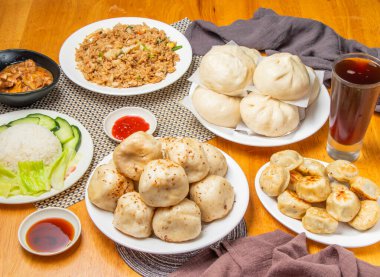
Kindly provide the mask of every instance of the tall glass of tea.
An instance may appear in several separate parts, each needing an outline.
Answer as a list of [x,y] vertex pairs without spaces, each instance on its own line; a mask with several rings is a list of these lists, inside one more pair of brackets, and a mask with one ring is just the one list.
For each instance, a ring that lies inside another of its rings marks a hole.
[[327,144],[327,153],[334,159],[342,159],[350,161],[354,161],[358,159],[362,146],[364,137],[374,111],[377,99],[380,92],[380,60],[370,55],[359,53],[352,53],[340,56],[333,64],[332,73],[331,104],[329,122],[329,132]]

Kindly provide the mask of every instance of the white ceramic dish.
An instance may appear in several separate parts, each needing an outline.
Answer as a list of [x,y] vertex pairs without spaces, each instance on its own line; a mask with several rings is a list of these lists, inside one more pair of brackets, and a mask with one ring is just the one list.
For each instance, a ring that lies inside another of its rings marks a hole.
[[[371,245],[380,241],[380,221],[372,228],[363,232],[357,230],[344,223],[340,222],[337,231],[333,234],[315,234],[310,232],[303,228],[301,221],[289,217],[281,213],[277,207],[277,202],[275,197],[271,197],[264,193],[259,184],[259,179],[263,171],[269,164],[269,162],[260,168],[256,175],[255,182],[255,186],[256,192],[261,202],[268,212],[277,220],[288,228],[297,233],[306,233],[306,236],[310,239],[327,245],[336,244],[349,248],[356,248]],[[327,166],[326,162],[318,161]],[[380,205],[380,200],[377,201]]]
[[108,137],[117,142],[121,142],[121,140],[115,138],[112,134],[112,128],[115,122],[115,121],[124,116],[137,116],[141,117],[149,124],[149,128],[146,132],[149,134],[153,134],[156,129],[157,125],[157,120],[154,114],[148,110],[143,108],[137,107],[124,107],[110,113],[105,119],[104,122],[104,130]]
[[190,98],[190,108],[192,112],[201,124],[210,131],[218,136],[233,142],[245,145],[265,147],[271,147],[291,144],[302,140],[312,135],[322,127],[328,118],[330,110],[330,97],[328,91],[324,85],[321,86],[321,90],[317,99],[306,111],[306,118],[301,123],[295,131],[287,135],[279,137],[268,137],[257,135],[250,135],[234,131],[232,128],[221,127],[208,122],[201,117],[192,105],[191,98],[198,84],[192,83],[189,94]]
[[[247,180],[244,173],[238,164],[229,156],[222,151],[227,160],[228,170],[226,177],[234,188],[235,196],[235,202],[233,208],[225,218],[206,224],[202,223],[202,231],[199,237],[191,241],[180,243],[172,243],[163,241],[154,236],[144,239],[138,239],[125,235],[112,226],[113,213],[99,209],[89,201],[87,190],[89,182],[89,180],[86,187],[86,194],[85,198],[87,210],[92,220],[101,232],[117,243],[132,249],[144,252],[158,254],[175,254],[189,252],[206,247],[226,236],[242,219],[246,211],[249,199],[249,189]],[[112,156],[111,154],[103,159],[99,164],[105,164],[111,160]],[[93,172],[89,178],[91,179]]]
[[20,195],[14,196],[7,198],[0,196],[0,204],[18,204],[31,203],[43,200],[58,194],[63,191],[67,189],[76,183],[84,174],[87,170],[91,163],[93,155],[93,142],[91,137],[89,133],[81,123],[73,118],[64,114],[53,111],[48,110],[36,109],[29,109],[25,110],[21,110],[0,115],[0,126],[14,120],[25,117],[29,114],[35,113],[39,113],[47,115],[53,118],[60,117],[68,121],[69,124],[77,126],[79,128],[82,135],[82,139],[80,147],[77,153],[77,156],[79,160],[75,171],[73,172],[65,179],[63,188],[59,190],[53,189],[53,188],[49,191],[38,196],[28,196]]
[[[75,244],[79,237],[81,233],[81,224],[79,218],[72,212],[66,209],[54,207],[36,211],[28,216],[23,221],[20,225],[18,231],[18,238],[21,245],[24,249],[33,254],[44,256],[50,256],[58,254],[63,252],[69,249]],[[49,218],[58,218],[63,219],[69,222],[73,226],[74,230],[74,235],[73,239],[67,246],[62,249],[58,251],[52,252],[38,252],[30,248],[26,241],[26,236],[27,232],[31,226],[40,221]]]
[[[191,63],[192,55],[192,50],[190,44],[184,35],[169,25],[162,22],[146,18],[132,17],[123,17],[119,18],[115,18],[99,21],[86,26],[78,30],[74,33],[65,41],[60,50],[59,59],[62,69],[66,75],[75,83],[80,86],[89,90],[103,94],[121,96],[136,95],[153,92],[168,86],[178,80],[187,70]],[[176,71],[167,75],[165,79],[158,83],[154,84],[148,84],[140,87],[124,88],[115,88],[97,85],[97,84],[87,81],[80,70],[76,66],[75,56],[76,48],[79,48],[79,44],[82,43],[86,36],[101,28],[112,28],[118,23],[135,25],[145,23],[150,27],[155,27],[160,30],[163,30],[171,40],[182,46],[182,48],[176,51],[181,59],[176,65]]]

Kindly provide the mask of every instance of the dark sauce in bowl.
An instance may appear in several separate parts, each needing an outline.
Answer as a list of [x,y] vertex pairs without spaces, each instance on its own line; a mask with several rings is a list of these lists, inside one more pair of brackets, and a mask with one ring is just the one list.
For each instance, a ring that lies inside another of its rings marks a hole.
[[26,242],[31,249],[37,252],[49,252],[51,253],[59,251],[65,248],[70,244],[74,237],[75,232],[74,228],[71,223],[64,219],[58,218],[49,218],[37,222],[31,226],[28,230],[26,234]]

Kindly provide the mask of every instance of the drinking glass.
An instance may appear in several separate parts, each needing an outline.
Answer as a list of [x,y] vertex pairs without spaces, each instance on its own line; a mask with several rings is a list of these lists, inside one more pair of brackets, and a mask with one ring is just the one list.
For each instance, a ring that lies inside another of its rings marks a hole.
[[370,55],[361,53],[351,53],[342,55],[334,61],[332,68],[332,76],[331,103],[329,121],[329,131],[327,145],[327,153],[334,159],[342,159],[350,161],[354,161],[358,159],[362,146],[364,137],[372,116],[374,112],[376,103],[380,90],[380,60]]

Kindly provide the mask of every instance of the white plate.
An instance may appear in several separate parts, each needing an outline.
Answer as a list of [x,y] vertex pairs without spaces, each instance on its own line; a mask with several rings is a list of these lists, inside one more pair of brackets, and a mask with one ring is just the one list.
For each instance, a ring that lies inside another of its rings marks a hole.
[[[79,237],[81,233],[81,224],[79,219],[74,213],[69,210],[61,208],[55,207],[50,207],[44,209],[38,210],[26,217],[20,225],[18,231],[18,238],[20,243],[24,249],[33,254],[44,256],[50,256],[58,254],[64,252],[70,248],[75,244]],[[58,218],[63,219],[69,222],[73,226],[74,230],[74,236],[72,241],[68,245],[61,249],[57,251],[53,252],[40,252],[36,251],[29,247],[26,241],[26,236],[29,229],[31,227],[36,223],[42,220],[51,218]]]
[[[269,164],[269,162],[260,168],[256,175],[255,184],[256,192],[261,202],[268,212],[277,220],[288,228],[297,233],[301,233],[304,232],[309,239],[328,245],[335,244],[343,246],[343,247],[352,248],[362,247],[374,244],[380,241],[380,221],[372,228],[366,231],[361,232],[351,227],[347,224],[340,222],[337,231],[333,234],[315,234],[308,231],[304,228],[301,221],[296,219],[291,218],[281,213],[278,208],[276,198],[268,196],[261,188],[259,183],[259,179],[263,171]],[[326,162],[318,161],[327,166]],[[377,201],[380,205],[380,200]]]
[[84,174],[87,170],[91,163],[93,155],[93,142],[91,137],[89,133],[80,122],[64,114],[53,111],[48,110],[36,109],[28,109],[26,110],[21,110],[8,113],[0,115],[0,125],[6,124],[14,120],[25,117],[29,114],[35,113],[39,113],[47,115],[53,118],[60,117],[68,121],[69,124],[77,126],[81,132],[82,138],[81,144],[79,149],[77,153],[77,156],[79,159],[76,170],[70,174],[64,182],[64,186],[62,189],[58,190],[52,188],[51,190],[38,196],[29,196],[19,195],[6,198],[0,196],[0,204],[18,204],[31,203],[43,200],[53,196],[67,189],[77,182]]
[[[169,25],[162,22],[146,18],[132,17],[123,17],[119,18],[115,18],[99,21],[86,26],[78,30],[74,33],[65,41],[60,50],[59,59],[62,69],[66,75],[75,83],[80,86],[89,90],[103,94],[121,96],[136,95],[153,92],[168,86],[178,80],[187,70],[191,63],[192,55],[192,50],[190,44],[184,35]],[[138,87],[126,88],[115,88],[97,85],[97,84],[87,81],[80,70],[76,66],[75,56],[76,48],[79,48],[79,44],[82,43],[86,36],[101,28],[112,28],[118,23],[135,25],[145,23],[150,27],[155,27],[160,30],[163,30],[170,39],[171,40],[182,46],[182,48],[176,51],[181,59],[176,64],[176,71],[167,75],[165,79],[158,83],[154,84],[149,84]]]
[[192,105],[191,98],[198,84],[192,83],[189,94],[190,98],[191,110],[200,123],[211,132],[227,140],[241,144],[252,146],[271,147],[291,144],[302,140],[312,135],[322,127],[328,118],[330,110],[330,97],[328,91],[324,85],[321,86],[321,90],[317,99],[306,111],[306,117],[301,123],[295,131],[285,136],[277,137],[269,137],[257,135],[249,135],[237,132],[230,128],[221,127],[208,122],[201,117]]
[[[234,189],[235,195],[235,202],[233,207],[229,214],[224,218],[207,224],[202,223],[202,230],[200,235],[195,239],[187,242],[179,243],[172,243],[163,241],[154,236],[144,239],[138,239],[125,235],[112,226],[113,213],[99,209],[89,201],[87,190],[89,182],[87,182],[85,199],[87,210],[91,218],[100,231],[112,240],[126,247],[143,252],[158,254],[175,254],[189,252],[206,247],[221,239],[237,226],[243,217],[247,208],[249,197],[249,189],[247,180],[244,173],[237,163],[229,156],[222,151],[227,160],[228,170],[226,177],[230,182]],[[103,159],[99,164],[105,164],[111,160],[112,156],[111,154]],[[93,172],[89,179],[92,177]]]
[[108,137],[117,142],[123,141],[118,139],[114,137],[113,138],[112,131],[113,126],[117,120],[124,116],[138,116],[142,118],[149,124],[149,129],[145,132],[152,135],[156,129],[157,125],[157,120],[154,114],[150,111],[146,109],[139,107],[125,107],[118,109],[108,114],[103,123],[105,132]]

